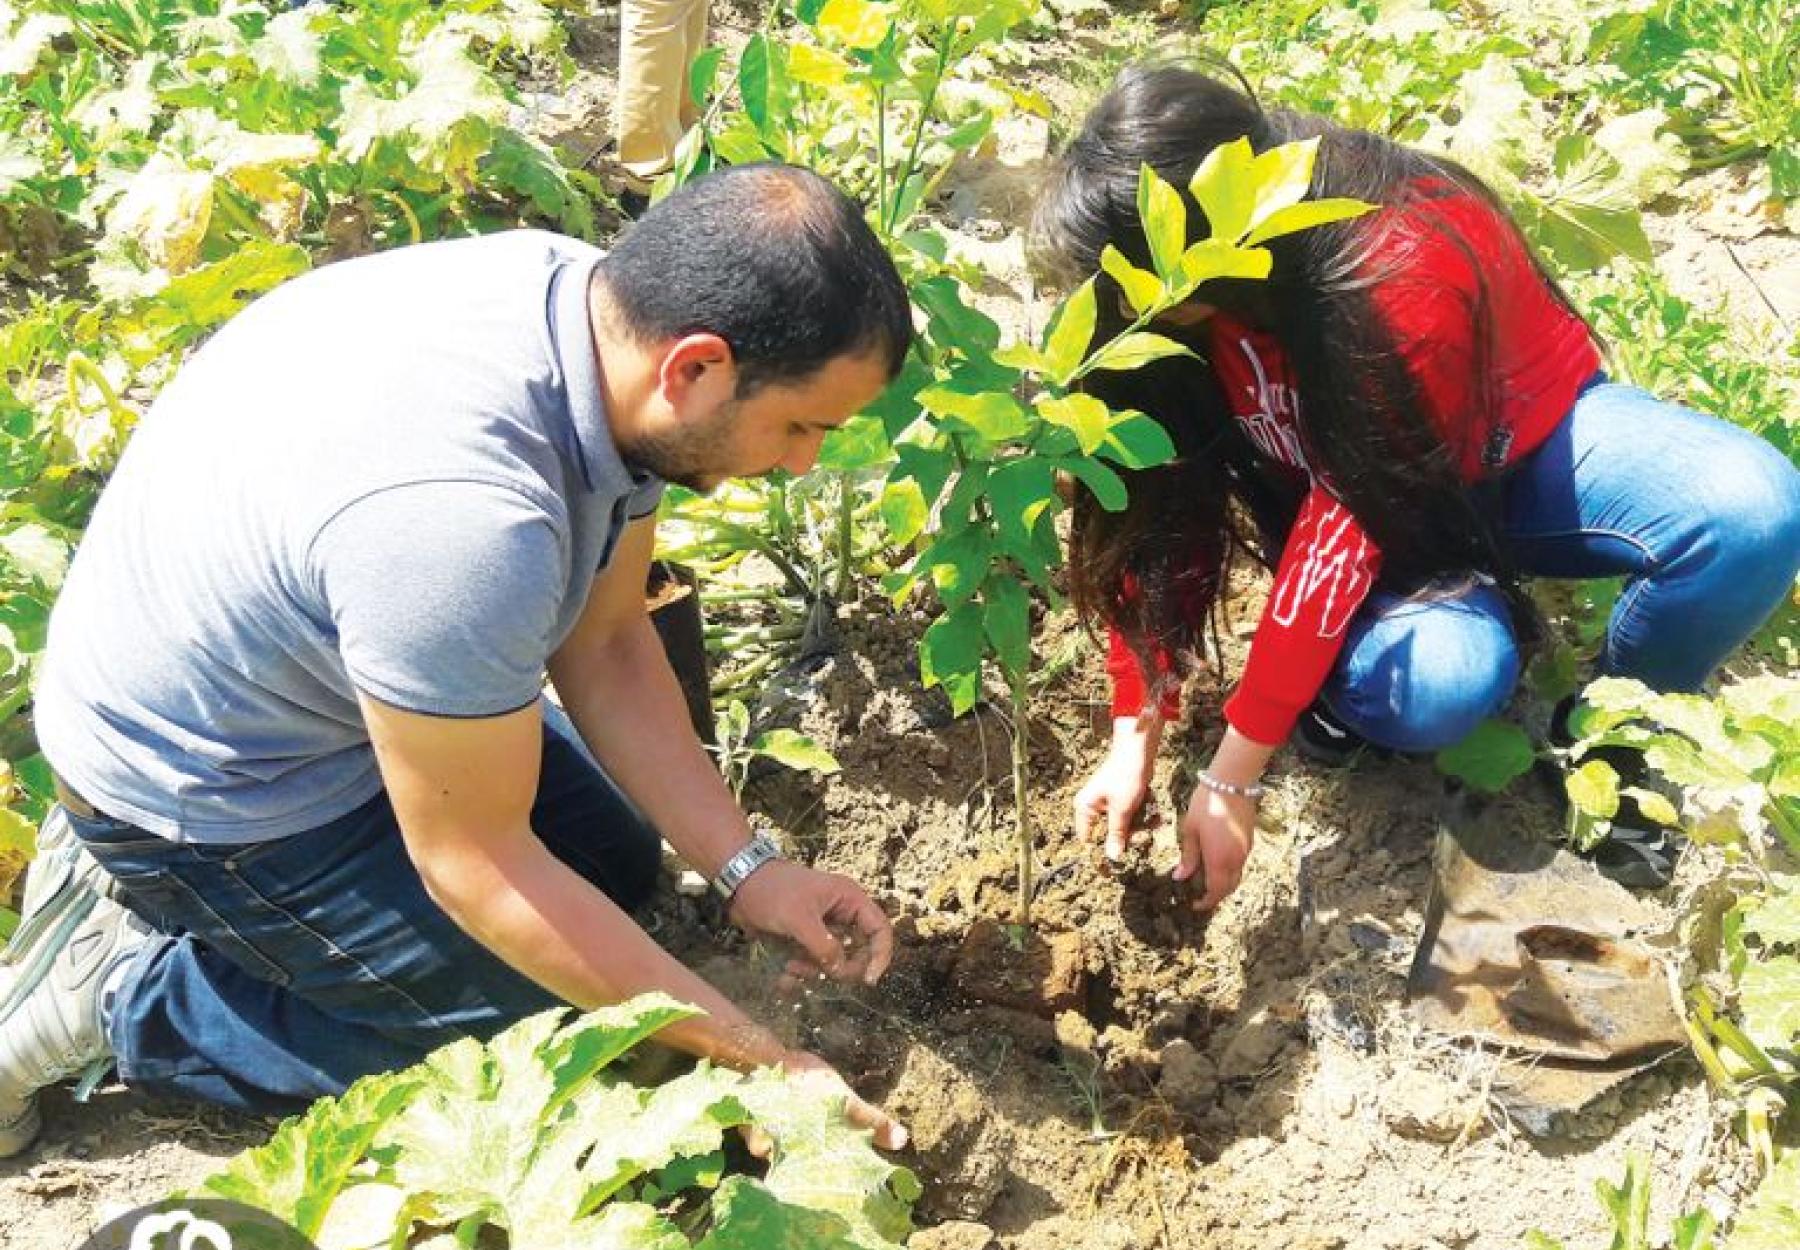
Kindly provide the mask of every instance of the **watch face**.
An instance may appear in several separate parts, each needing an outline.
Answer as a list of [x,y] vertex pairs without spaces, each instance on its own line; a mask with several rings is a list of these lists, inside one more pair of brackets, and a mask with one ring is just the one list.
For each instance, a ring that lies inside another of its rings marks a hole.
[[295,1229],[268,1212],[219,1198],[169,1199],[131,1211],[105,1224],[80,1245],[79,1250],[317,1250],[313,1243]]

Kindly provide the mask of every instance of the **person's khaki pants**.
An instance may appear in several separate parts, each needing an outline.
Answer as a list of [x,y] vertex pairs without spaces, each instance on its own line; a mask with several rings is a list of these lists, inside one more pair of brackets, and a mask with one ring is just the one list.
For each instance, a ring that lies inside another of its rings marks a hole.
[[709,11],[706,0],[622,0],[619,86],[616,115],[619,162],[631,175],[648,181],[670,168],[678,140],[698,116],[688,96],[688,68],[705,44]]

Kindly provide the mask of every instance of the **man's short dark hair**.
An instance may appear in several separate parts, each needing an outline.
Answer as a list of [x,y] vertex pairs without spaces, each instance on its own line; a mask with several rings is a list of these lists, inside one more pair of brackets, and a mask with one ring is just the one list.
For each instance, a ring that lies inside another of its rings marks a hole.
[[893,377],[901,368],[913,334],[909,297],[892,261],[856,203],[821,176],[793,166],[767,163],[731,167],[702,176],[655,205],[617,240],[600,267],[607,293],[626,330],[641,341],[658,342],[696,332],[715,333],[730,344],[736,359],[740,398],[771,382],[800,382],[840,356],[879,353]]

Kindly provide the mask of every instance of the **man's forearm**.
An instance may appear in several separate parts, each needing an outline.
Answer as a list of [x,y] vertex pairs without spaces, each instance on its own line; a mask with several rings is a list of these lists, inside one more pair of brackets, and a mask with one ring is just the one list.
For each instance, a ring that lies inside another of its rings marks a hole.
[[778,1062],[786,1052],[780,1042],[696,974],[669,955],[609,899],[543,847],[536,838],[522,834],[505,840],[504,855],[469,855],[453,865],[439,864],[424,876],[434,898],[460,926],[515,969],[571,1004],[590,1008],[656,990],[701,1009],[707,1014],[680,1022],[658,1034],[658,1040],[735,1068],[746,1069]]
[[751,836],[746,820],[693,731],[684,698],[656,632],[646,616],[610,640],[608,645],[581,656],[558,656],[549,669],[560,697],[583,737],[613,779],[688,862],[710,879]]

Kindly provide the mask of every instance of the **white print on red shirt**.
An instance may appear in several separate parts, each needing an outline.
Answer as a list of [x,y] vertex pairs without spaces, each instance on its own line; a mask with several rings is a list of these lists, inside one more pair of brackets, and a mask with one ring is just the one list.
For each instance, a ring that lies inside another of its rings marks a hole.
[[1292,627],[1304,612],[1316,622],[1319,638],[1339,637],[1371,588],[1370,545],[1359,524],[1343,506],[1315,490],[1306,500],[1289,541],[1290,548],[1302,551],[1303,557],[1286,568],[1273,589],[1269,617],[1282,627]]
[[1247,338],[1237,337],[1236,343],[1248,362],[1255,379],[1254,384],[1245,383],[1242,390],[1254,409],[1240,414],[1238,420],[1254,444],[1265,454],[1280,463],[1310,473],[1303,451],[1297,425],[1297,396],[1293,387],[1286,383],[1270,381],[1263,363]]

